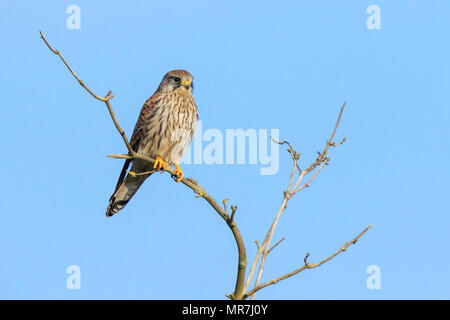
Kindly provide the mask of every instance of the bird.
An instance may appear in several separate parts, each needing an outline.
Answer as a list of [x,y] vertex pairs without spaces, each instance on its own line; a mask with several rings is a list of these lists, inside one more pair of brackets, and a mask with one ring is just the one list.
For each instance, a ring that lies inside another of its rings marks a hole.
[[[139,159],[126,159],[115,189],[110,199],[105,216],[110,217],[123,209],[147,178],[156,172],[166,169],[168,165],[175,165],[175,179],[178,183],[184,178],[184,174],[179,165],[181,159],[192,140],[198,119],[198,110],[193,95],[193,76],[187,71],[179,69],[167,72],[154,93],[143,105],[138,118],[130,141],[130,145],[134,152],[155,159],[153,165],[147,161]],[[131,171],[127,171],[131,164]]]

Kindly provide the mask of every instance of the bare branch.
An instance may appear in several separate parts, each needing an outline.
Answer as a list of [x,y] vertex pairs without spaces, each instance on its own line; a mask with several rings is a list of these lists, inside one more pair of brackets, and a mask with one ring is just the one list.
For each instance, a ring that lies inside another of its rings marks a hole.
[[[341,108],[338,118],[330,138],[326,143],[324,150],[322,152],[318,152],[318,158],[305,170],[301,170],[298,161],[301,154],[294,150],[292,144],[287,141],[278,142],[271,137],[272,141],[281,145],[287,144],[289,148],[287,150],[290,154],[293,160],[293,164],[287,190],[284,192],[284,196],[282,204],[272,224],[267,233],[265,240],[258,249],[247,277],[245,284],[245,291],[247,291],[251,280],[253,276],[260,258],[261,260],[258,273],[254,288],[258,287],[259,283],[265,263],[268,250],[276,227],[283,211],[287,208],[287,204],[291,197],[301,190],[309,186],[318,174],[329,161],[328,150],[330,146],[337,146],[341,144],[345,141],[345,137],[338,145],[333,140],[335,135],[346,103],[344,103]],[[316,169],[314,173],[307,183],[299,186],[305,176],[308,174],[315,169]],[[296,167],[298,169],[299,175],[294,185],[292,187]],[[255,296],[253,292],[250,298],[254,299]]]
[[267,251],[267,255],[268,254],[276,247],[282,242],[285,240],[285,237],[284,237],[281,239]]
[[228,197],[227,199],[224,199],[223,202],[224,211],[228,214],[227,203],[229,201]]
[[230,220],[233,221],[234,221],[234,217],[237,210],[237,206],[231,206],[232,211]]
[[355,244],[359,239],[363,235],[372,227],[372,224],[366,228],[352,240],[346,243],[338,250],[334,253],[328,257],[319,262],[314,264],[310,264],[306,261],[309,256],[309,253],[307,253],[304,259],[304,265],[301,267],[291,272],[279,277],[272,280],[266,282],[256,287],[245,294],[244,299],[254,294],[258,291],[266,287],[277,283],[282,280],[286,279],[295,275],[306,269],[310,269],[318,267],[323,264],[327,262],[346,250],[351,244]]
[[79,83],[81,85],[96,99],[104,102],[112,98],[111,94],[110,90],[107,95],[104,98],[97,95],[93,93],[75,73],[61,54],[59,50],[56,50],[52,48],[44,36],[41,30],[40,33],[41,37],[47,46],[54,54],[58,55],[63,62],[69,70]]
[[90,89],[85,85],[83,81],[79,79],[67,62],[63,57],[59,51],[52,48],[41,31],[40,32],[41,37],[49,49],[54,53],[58,55],[75,78],[80,84],[85,89],[96,99],[105,102],[106,105],[116,128],[120,134],[130,154],[130,155],[134,156],[135,154],[124,132],[119,125],[113,111],[109,100],[113,98],[112,92],[110,90],[104,98],[97,95]]
[[310,255],[310,253],[306,253],[304,260],[304,264],[307,265],[308,265],[308,264],[307,260]]
[[324,160],[311,177],[308,181],[308,182],[297,188],[292,191],[293,195],[294,194],[298,192],[304,188],[309,187],[311,182],[312,182],[325,165],[329,164],[328,163],[328,158],[325,160]]
[[[134,177],[139,176],[148,175],[152,173],[153,173],[157,172],[154,170],[142,172],[137,173],[133,171],[127,170],[126,172],[129,174]],[[162,171],[161,173],[163,173]]]
[[[344,110],[346,103],[345,101],[340,110],[340,112],[338,118],[333,131],[329,140],[328,140],[324,149],[319,155],[315,162],[309,166],[306,170],[306,174],[310,172],[316,168],[323,160],[328,151],[329,147],[333,144],[334,144],[333,140],[338,127],[341,119],[342,114]],[[344,142],[346,140],[344,139],[343,139],[340,144]]]
[[270,136],[271,140],[276,143],[281,145],[286,144],[290,147],[287,150],[290,154],[292,158],[294,161],[294,167],[297,167],[298,170],[301,175],[301,173],[302,171],[298,164],[298,161],[300,157],[300,153],[297,153],[294,149],[292,145],[287,141],[278,142],[278,141],[272,138],[272,136]]
[[[258,286],[259,283],[262,276],[263,271],[265,264],[266,258],[269,253],[283,241],[286,239],[284,237],[280,240],[273,246],[269,249],[263,249],[262,254],[263,254],[261,260],[260,267],[258,272],[257,277],[255,281],[255,287]],[[255,293],[251,295],[251,300],[254,300],[255,298],[255,294],[257,293]],[[259,248],[259,243],[258,246]]]
[[[256,287],[259,285],[262,275],[264,269],[265,263],[267,257],[268,251],[263,249],[263,254],[262,254],[260,266],[258,271],[254,286]],[[254,300],[256,292],[251,295],[251,300]]]
[[[285,192],[285,196],[280,207],[276,216],[267,234],[265,239],[259,248],[254,259],[247,277],[244,288],[246,292],[247,291],[255,271],[261,255],[268,245],[270,245],[270,241],[272,237],[275,230],[276,226],[283,211],[286,207],[288,200]],[[262,266],[264,267],[264,263],[262,262]]]
[[129,155],[125,154],[111,154],[106,156],[109,157],[119,159],[132,159],[133,157]]
[[335,143],[335,142],[330,143],[331,146],[336,147],[340,146],[342,144],[346,141],[346,137],[344,137],[339,143]]

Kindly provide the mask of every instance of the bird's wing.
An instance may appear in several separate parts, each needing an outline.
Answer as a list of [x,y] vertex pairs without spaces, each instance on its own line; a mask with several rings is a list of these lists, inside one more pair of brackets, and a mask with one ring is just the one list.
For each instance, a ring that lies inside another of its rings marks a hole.
[[[148,117],[151,116],[151,111],[155,105],[159,102],[159,93],[157,92],[146,101],[141,109],[139,116],[132,135],[130,142],[132,149],[137,153],[139,149],[139,145],[143,139],[146,135],[147,127],[146,125]],[[117,183],[115,190],[116,191],[122,183],[125,178],[128,169],[133,159],[126,159]]]

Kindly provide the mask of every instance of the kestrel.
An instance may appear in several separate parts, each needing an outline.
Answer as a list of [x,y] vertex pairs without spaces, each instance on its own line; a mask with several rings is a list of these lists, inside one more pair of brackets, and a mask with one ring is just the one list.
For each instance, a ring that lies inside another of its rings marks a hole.
[[[198,111],[193,96],[193,77],[189,72],[182,70],[173,70],[166,74],[154,94],[144,103],[134,129],[130,144],[133,150],[138,153],[155,159],[154,164],[138,159],[126,160],[106,212],[106,216],[110,217],[122,209],[129,201],[143,183],[152,173],[166,168],[166,166],[174,164],[176,168],[176,182],[183,180],[184,174],[179,166],[179,162],[192,140],[198,117]],[[127,174],[128,167],[132,163],[131,171],[135,174]]]

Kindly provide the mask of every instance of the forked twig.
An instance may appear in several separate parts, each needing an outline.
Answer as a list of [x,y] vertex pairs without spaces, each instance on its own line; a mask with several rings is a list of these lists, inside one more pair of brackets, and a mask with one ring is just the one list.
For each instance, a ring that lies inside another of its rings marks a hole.
[[304,265],[301,267],[291,272],[281,276],[257,286],[248,292],[244,295],[244,299],[249,297],[253,295],[260,290],[270,285],[276,284],[278,282],[293,276],[305,270],[306,269],[310,269],[318,267],[323,264],[327,262],[346,250],[351,244],[355,244],[361,236],[369,230],[372,226],[371,224],[363,230],[363,231],[350,241],[345,243],[341,248],[331,255],[315,264],[310,264],[307,260],[310,255],[311,254],[307,253],[304,259]]

